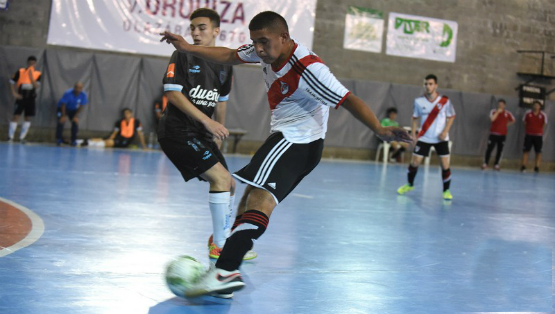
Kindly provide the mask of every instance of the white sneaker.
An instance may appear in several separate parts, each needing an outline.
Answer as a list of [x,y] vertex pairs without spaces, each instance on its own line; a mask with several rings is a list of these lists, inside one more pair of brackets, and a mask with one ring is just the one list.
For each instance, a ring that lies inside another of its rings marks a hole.
[[208,271],[201,279],[185,292],[185,296],[189,298],[198,297],[204,295],[213,295],[211,296],[219,295],[223,297],[222,295],[232,295],[233,292],[241,289],[245,286],[240,273],[238,270],[232,271],[228,271],[214,267],[211,267]]
[[249,250],[245,255],[243,258],[243,260],[251,260],[257,257],[258,256],[256,252],[252,250]]

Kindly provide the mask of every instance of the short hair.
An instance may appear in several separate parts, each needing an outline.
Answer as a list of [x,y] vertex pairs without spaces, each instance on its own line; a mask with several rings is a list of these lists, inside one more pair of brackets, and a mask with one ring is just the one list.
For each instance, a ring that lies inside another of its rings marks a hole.
[[36,63],[37,59],[35,56],[29,56],[27,60],[28,61],[35,61]]
[[543,105],[539,100],[534,100],[532,104],[532,106],[536,104],[539,104],[541,108]]
[[438,81],[437,76],[433,74],[430,74],[426,76],[425,79],[426,80],[433,79],[436,84],[438,83]]
[[219,27],[220,27],[220,15],[214,10],[207,8],[200,8],[196,10],[190,15],[190,20],[192,20],[196,18],[203,17],[209,18],[214,28]]
[[132,113],[134,112],[129,108],[127,106],[125,109],[124,107],[121,111],[122,116],[126,111],[128,111]]
[[279,14],[275,12],[271,11],[265,11],[260,13],[253,17],[249,24],[249,30],[252,31],[267,29],[274,32],[289,32],[287,23],[285,19]]
[[505,99],[500,99],[499,98],[498,103],[502,103],[506,104],[506,103]]
[[396,108],[392,107],[390,108],[388,108],[386,112],[387,117],[388,116],[392,113],[396,113],[397,114],[398,112]]

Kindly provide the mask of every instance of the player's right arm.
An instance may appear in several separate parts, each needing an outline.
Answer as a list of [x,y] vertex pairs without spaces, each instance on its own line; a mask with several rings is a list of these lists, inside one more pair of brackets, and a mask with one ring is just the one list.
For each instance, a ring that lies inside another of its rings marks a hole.
[[166,31],[159,35],[163,35],[161,42],[165,41],[169,44],[172,44],[178,52],[190,54],[208,61],[221,64],[234,65],[242,64],[243,62],[237,57],[236,50],[224,47],[209,47],[189,44],[182,36]]
[[22,99],[22,95],[18,93],[15,87],[19,78],[19,71],[17,71],[10,80],[10,86],[12,94],[16,100]]
[[495,121],[501,112],[499,109],[496,109],[494,112],[493,109],[490,115],[490,119],[492,122]]

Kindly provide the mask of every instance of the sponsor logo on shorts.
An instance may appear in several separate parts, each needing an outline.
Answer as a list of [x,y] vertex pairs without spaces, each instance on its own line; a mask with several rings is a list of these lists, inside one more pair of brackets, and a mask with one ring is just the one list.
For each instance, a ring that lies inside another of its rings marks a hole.
[[205,151],[203,155],[205,156],[201,159],[205,160],[209,159],[211,156],[211,155],[210,151]]
[[418,152],[420,150],[420,146],[416,145],[418,146],[415,146],[415,152]]

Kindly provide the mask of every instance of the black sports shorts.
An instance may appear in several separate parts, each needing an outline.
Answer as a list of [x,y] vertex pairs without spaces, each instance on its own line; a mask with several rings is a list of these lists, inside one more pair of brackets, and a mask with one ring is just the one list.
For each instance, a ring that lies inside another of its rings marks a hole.
[[444,141],[437,143],[432,144],[423,142],[422,141],[418,141],[415,146],[413,153],[414,154],[423,157],[428,157],[429,155],[430,150],[432,146],[435,148],[437,154],[441,157],[445,157],[450,155],[448,141]]
[[242,169],[233,174],[233,176],[244,183],[266,190],[272,194],[277,204],[281,202],[301,181],[308,174],[317,166],[320,161],[322,155],[324,139],[320,139],[307,144],[298,144],[287,141],[281,132],[271,134],[261,147],[260,147],[252,158],[249,164]]
[[208,141],[200,137],[189,137],[185,138],[165,138],[159,139],[160,146],[166,155],[181,173],[186,182],[194,178],[204,181],[200,176],[201,175],[219,162],[228,170],[228,167],[224,157],[218,148],[216,143]]
[[26,117],[30,117],[35,116],[35,99],[36,98],[33,97],[29,98],[25,98],[17,100],[16,99],[15,106],[14,115],[21,115],[23,112]]
[[524,142],[524,146],[523,151],[526,152],[530,152],[533,146],[536,153],[540,153],[542,151],[543,143],[543,138],[542,136],[530,135],[526,134],[525,137]]

